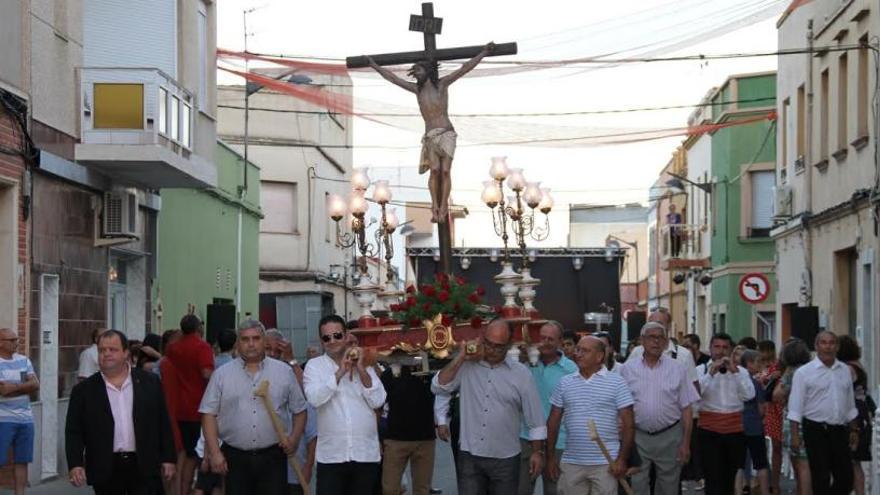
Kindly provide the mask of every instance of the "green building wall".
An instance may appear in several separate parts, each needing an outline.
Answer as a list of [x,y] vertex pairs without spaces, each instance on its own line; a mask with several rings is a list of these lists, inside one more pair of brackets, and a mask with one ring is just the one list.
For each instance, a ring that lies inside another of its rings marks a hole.
[[[259,223],[261,218],[259,193],[260,171],[254,164],[248,164],[248,186],[240,200],[239,192],[244,185],[244,159],[225,144],[218,142],[215,155],[218,177],[218,187],[210,189],[165,189],[161,190],[162,206],[158,222],[158,278],[153,292],[154,306],[161,299],[162,311],[162,330],[175,328],[190,304],[196,306],[196,314],[205,319],[208,305],[219,299],[236,303],[237,291],[241,292],[240,305],[237,309],[237,321],[247,313],[258,315],[259,252]],[[239,214],[241,218],[241,281],[237,280]]]
[[[766,265],[774,260],[774,242],[771,237],[749,238],[742,236],[742,166],[751,164],[776,163],[776,124],[764,118],[756,122],[719,129],[712,135],[712,175],[715,182],[712,195],[713,221],[711,260],[713,271],[711,298],[715,321],[714,330],[721,331],[721,313],[724,320],[723,329],[736,340],[751,334],[756,317],[754,306],[743,301],[739,295],[739,282],[744,272],[756,271],[765,274],[771,282],[771,294],[764,304],[773,306],[776,283],[774,274]],[[761,117],[775,106],[776,74],[762,74],[754,76],[732,77],[718,92],[713,101],[717,103],[734,101],[755,100],[716,106],[713,113],[715,124]]]

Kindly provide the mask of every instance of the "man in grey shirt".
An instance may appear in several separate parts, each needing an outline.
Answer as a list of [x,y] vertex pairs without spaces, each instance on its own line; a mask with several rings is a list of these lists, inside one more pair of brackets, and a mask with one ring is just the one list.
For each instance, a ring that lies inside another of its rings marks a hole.
[[496,317],[483,330],[478,352],[469,354],[463,350],[432,380],[432,390],[436,393],[451,393],[460,389],[461,432],[458,465],[458,489],[460,495],[474,495],[488,493],[516,493],[519,479],[520,429],[524,419],[532,447],[532,454],[529,460],[529,474],[533,479],[542,472],[544,460],[544,445],[547,431],[538,392],[529,370],[519,362],[505,359],[512,340],[513,328],[509,321]]
[[[257,493],[283,495],[287,490],[286,457],[295,451],[303,434],[306,418],[306,402],[301,389],[289,365],[267,357],[265,350],[265,329],[259,321],[248,319],[239,324],[238,347],[239,357],[213,373],[202,400],[199,410],[202,416],[206,455],[210,463],[211,471],[226,476],[226,495]],[[286,425],[292,424],[289,434],[280,443],[262,399],[253,395],[263,381],[269,381],[269,392],[275,411]]]

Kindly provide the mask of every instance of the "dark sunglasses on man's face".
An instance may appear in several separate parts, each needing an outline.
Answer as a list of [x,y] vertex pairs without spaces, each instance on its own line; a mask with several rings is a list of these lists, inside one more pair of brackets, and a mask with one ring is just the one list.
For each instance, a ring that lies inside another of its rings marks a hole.
[[332,334],[326,334],[321,336],[321,340],[326,343],[328,343],[332,340],[342,340],[344,336],[345,335],[341,332],[336,332]]

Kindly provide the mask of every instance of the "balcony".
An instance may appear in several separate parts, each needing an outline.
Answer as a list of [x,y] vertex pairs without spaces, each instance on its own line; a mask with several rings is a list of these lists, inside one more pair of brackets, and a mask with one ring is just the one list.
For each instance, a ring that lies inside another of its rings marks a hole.
[[701,224],[679,224],[675,225],[667,224],[662,227],[659,242],[661,257],[661,269],[666,271],[683,270],[694,268],[709,268],[711,264],[708,252],[704,252],[703,245],[704,238],[707,234],[707,225]]
[[107,175],[115,182],[152,189],[169,188],[203,188],[217,186],[217,173],[215,165],[207,159],[193,152],[194,119],[192,94],[158,68],[83,68],[80,72],[80,103],[81,135],[75,150],[76,160]]

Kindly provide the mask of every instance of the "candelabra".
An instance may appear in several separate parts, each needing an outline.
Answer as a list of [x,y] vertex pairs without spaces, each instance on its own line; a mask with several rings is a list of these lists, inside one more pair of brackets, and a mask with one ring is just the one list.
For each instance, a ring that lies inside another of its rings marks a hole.
[[[381,221],[375,235],[375,243],[368,242],[366,233],[367,225],[365,218],[368,207],[366,193],[371,183],[366,169],[357,169],[351,177],[352,192],[348,200],[336,194],[330,196],[328,205],[329,215],[336,225],[336,245],[345,248],[356,247],[360,254],[358,261],[359,276],[357,284],[352,288],[361,311],[359,320],[362,326],[369,326],[376,323],[372,313],[372,308],[380,291],[380,286],[371,279],[368,267],[368,257],[380,256],[384,247],[385,254],[387,277],[382,297],[399,298],[401,294],[394,285],[391,267],[391,259],[393,255],[393,246],[391,236],[398,226],[398,219],[394,210],[387,207],[392,195],[387,181],[376,181],[373,193],[372,200],[381,206]],[[343,232],[340,222],[349,212],[351,216],[350,232]]]
[[[549,235],[549,220],[548,215],[554,205],[549,188],[541,188],[540,183],[526,182],[521,169],[509,169],[506,163],[506,157],[493,157],[490,172],[492,180],[484,182],[484,188],[480,199],[492,210],[493,226],[496,234],[502,238],[503,244],[502,272],[494,277],[501,287],[501,292],[504,297],[505,316],[509,316],[518,311],[515,300],[518,294],[523,304],[523,309],[527,316],[538,315],[533,303],[536,293],[535,289],[541,280],[532,277],[526,242],[527,237],[540,241],[545,240]],[[520,274],[514,271],[510,255],[510,237],[508,233],[508,222],[514,237],[514,241],[520,252],[522,258]],[[543,224],[537,224],[535,217],[536,208],[545,215]],[[504,195],[504,182],[513,193],[505,203]],[[525,210],[523,203],[530,208],[530,213]]]

